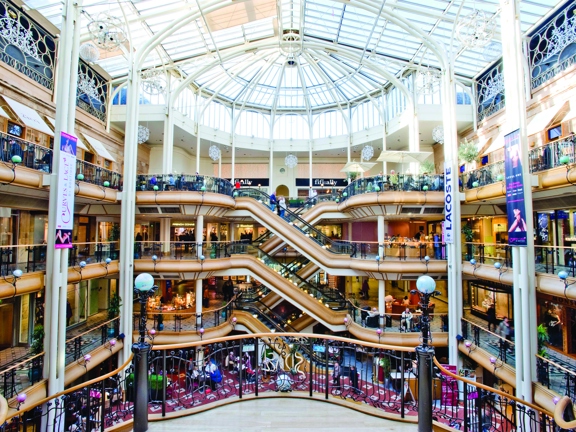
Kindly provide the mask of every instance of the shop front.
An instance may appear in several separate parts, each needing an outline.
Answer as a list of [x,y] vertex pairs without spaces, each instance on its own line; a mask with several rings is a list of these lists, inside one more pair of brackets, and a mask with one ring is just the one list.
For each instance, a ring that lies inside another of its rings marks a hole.
[[553,296],[539,293],[537,296],[537,304],[538,324],[542,324],[547,333],[549,341],[547,345],[552,348],[572,356],[576,355],[576,342],[574,338],[576,335],[576,301],[562,297]]
[[506,316],[513,322],[513,311],[512,288],[511,286],[487,280],[476,280],[472,281],[468,281],[469,296],[472,314],[488,321],[488,309],[493,305],[496,312],[496,319],[501,320]]

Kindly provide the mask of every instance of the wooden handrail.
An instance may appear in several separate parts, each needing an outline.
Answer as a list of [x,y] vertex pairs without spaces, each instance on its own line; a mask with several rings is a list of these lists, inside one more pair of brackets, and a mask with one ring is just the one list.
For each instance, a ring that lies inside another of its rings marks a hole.
[[572,401],[568,396],[564,396],[558,402],[555,407],[554,414],[554,420],[557,425],[561,428],[567,430],[571,430],[576,429],[576,420],[568,421],[564,420],[564,413],[568,410],[573,409],[573,405]]
[[44,355],[45,353],[46,352],[42,352],[34,356],[12,366],[7,369],[1,371],[2,374],[4,374],[9,371],[13,369],[18,368],[27,363],[31,361]]
[[546,410],[541,407],[518,398],[500,390],[493,388],[484,384],[479,383],[460,376],[453,373],[444,368],[434,356],[434,363],[442,373],[465,383],[498,395],[506,399],[511,400],[517,403],[528,407],[538,412],[543,413],[548,416],[553,417],[553,413]]
[[7,418],[8,414],[8,403],[6,399],[1,395],[0,396],[0,425],[4,424]]
[[93,379],[70,388],[66,390],[62,391],[38,401],[31,405],[27,405],[25,409],[14,412],[7,416],[6,421],[10,420],[10,419],[15,417],[20,416],[29,411],[60,396],[71,393],[77,390],[90,386],[90,385],[104,380],[108,378],[117,374],[126,368],[131,363],[133,358],[133,354],[132,353],[125,363],[118,368],[102,376]]
[[95,330],[100,328],[120,318],[118,317],[116,317],[103,323],[86,331],[67,340],[66,339],[66,343],[68,343],[76,339],[94,331]]

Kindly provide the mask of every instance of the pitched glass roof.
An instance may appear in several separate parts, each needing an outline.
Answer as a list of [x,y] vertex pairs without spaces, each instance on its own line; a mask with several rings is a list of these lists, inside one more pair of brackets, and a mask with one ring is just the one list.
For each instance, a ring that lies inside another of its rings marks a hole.
[[[413,0],[353,0],[344,2],[325,0],[258,0],[236,1],[143,0],[121,1],[84,0],[82,5],[81,32],[83,42],[92,39],[87,25],[92,21],[108,22],[115,19],[127,34],[127,40],[122,48],[102,53],[97,64],[113,78],[122,78],[128,74],[127,56],[130,50],[140,51],[152,37],[168,29],[175,29],[154,48],[143,62],[142,69],[159,67],[175,69],[178,76],[195,75],[194,85],[224,101],[240,106],[267,109],[305,111],[346,105],[350,101],[360,100],[388,85],[390,76],[399,77],[408,70],[423,67],[439,68],[441,63],[423,41],[429,39],[445,47],[451,57],[457,77],[472,78],[485,68],[494,58],[486,59],[482,47],[464,49],[455,34],[455,26],[475,9],[485,12],[487,18],[497,24],[493,39],[500,42],[499,17],[499,0],[428,0],[424,2]],[[521,31],[526,32],[563,1],[559,0],[520,0]],[[62,25],[62,0],[23,0],[27,8],[42,15],[58,28]]]

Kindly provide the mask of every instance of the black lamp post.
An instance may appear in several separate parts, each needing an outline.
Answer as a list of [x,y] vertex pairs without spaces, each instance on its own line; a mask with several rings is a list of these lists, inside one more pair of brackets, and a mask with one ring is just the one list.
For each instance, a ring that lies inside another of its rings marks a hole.
[[146,326],[147,320],[147,303],[149,298],[153,295],[157,288],[154,284],[154,279],[150,274],[144,273],[136,277],[134,285],[134,291],[139,297],[141,308],[139,328],[139,337],[137,342],[133,344],[132,349],[135,359],[135,377],[134,382],[135,386],[134,405],[134,432],[146,432],[148,429],[148,356],[151,345],[146,341],[147,335],[147,330]]
[[421,323],[422,341],[421,345],[416,347],[416,351],[418,358],[418,432],[432,432],[432,410],[433,406],[432,391],[433,380],[432,379],[432,368],[434,352],[434,348],[428,344],[431,343],[429,309],[428,311],[430,296],[436,293],[435,289],[436,285],[435,281],[429,276],[424,275],[418,278],[416,285],[421,297],[420,305],[422,309]]

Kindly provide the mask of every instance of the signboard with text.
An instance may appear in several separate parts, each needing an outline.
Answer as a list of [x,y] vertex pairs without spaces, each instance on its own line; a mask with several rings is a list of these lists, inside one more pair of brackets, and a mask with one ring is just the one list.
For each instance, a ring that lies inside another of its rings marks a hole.
[[446,161],[444,169],[445,183],[444,181],[445,192],[444,207],[445,218],[443,234],[445,243],[454,244],[453,207],[456,190],[455,180],[457,176],[452,169],[452,161]]
[[55,249],[72,248],[72,237],[74,210],[74,202],[76,163],[77,138],[62,131],[60,138],[59,167],[57,175],[58,179],[57,201],[58,205],[56,225],[56,230]]
[[523,174],[520,139],[520,132],[519,129],[509,134],[505,135],[505,161],[506,201],[508,221],[508,244],[511,246],[527,246],[527,232],[526,217],[524,197],[524,189]]
[[[344,187],[348,184],[346,178],[312,178],[312,187],[322,187],[326,188],[337,187]],[[310,178],[296,178],[296,187],[310,187]]]

